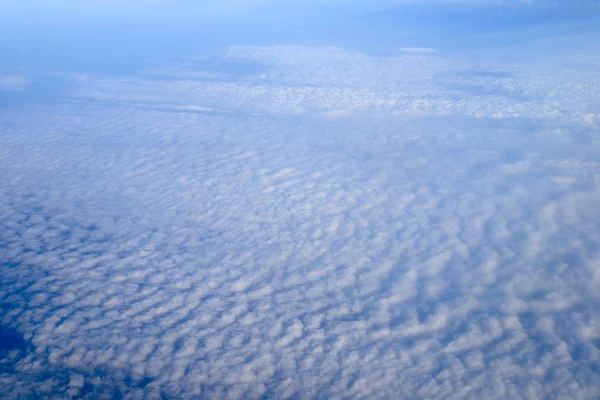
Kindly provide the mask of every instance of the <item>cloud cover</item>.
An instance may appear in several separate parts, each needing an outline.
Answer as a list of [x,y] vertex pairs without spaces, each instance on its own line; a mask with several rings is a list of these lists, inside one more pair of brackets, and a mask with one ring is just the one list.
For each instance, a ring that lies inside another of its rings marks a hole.
[[600,269],[598,139],[597,77],[584,68],[567,70],[460,62],[436,54],[405,53],[395,57],[379,58],[339,48],[281,47],[232,47],[223,50],[221,57],[261,63],[267,70],[241,76],[176,79],[181,67],[167,79],[141,75],[127,80],[74,75],[70,102],[50,107],[0,111],[0,169],[4,171],[0,201],[0,280],[1,324],[22,333],[31,350],[15,346],[2,359],[0,391],[16,395],[148,398],[170,397],[243,398],[335,397],[354,398],[594,398],[600,394]]

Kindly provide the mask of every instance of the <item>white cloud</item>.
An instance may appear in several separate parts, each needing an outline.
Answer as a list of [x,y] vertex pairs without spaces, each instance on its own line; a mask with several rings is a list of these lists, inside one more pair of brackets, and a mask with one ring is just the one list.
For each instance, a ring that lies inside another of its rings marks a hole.
[[480,118],[528,118],[567,121],[595,127],[594,115],[599,112],[596,103],[598,78],[589,72],[555,67],[541,70],[539,66],[511,66],[462,64],[432,53],[429,49],[414,48],[400,49],[400,55],[393,57],[374,57],[352,51],[329,47],[281,46],[263,47],[239,46],[226,49],[223,53],[224,60],[245,60],[265,66],[265,71],[248,75],[238,80],[232,78],[204,79],[202,75],[190,76],[188,71],[173,69],[163,71],[181,79],[176,82],[172,80],[142,79],[100,80],[83,76],[75,77],[75,83],[80,87],[72,93],[77,98],[109,102],[144,103],[152,107],[207,107],[215,110],[280,115],[313,115],[342,116],[357,113],[386,113],[409,115],[468,116]]
[[[398,393],[415,398],[594,398],[600,394],[600,352],[598,199],[595,131],[574,113],[594,107],[595,87],[581,84],[590,75],[543,70],[535,66],[488,66],[454,62],[436,54],[405,54],[392,58],[378,58],[334,48],[280,47],[243,47],[226,49],[225,56],[264,63],[268,70],[226,81],[200,75],[193,81],[75,77],[77,101],[44,108],[0,111],[0,170],[4,171],[0,201],[0,297],[3,309],[0,324],[22,331],[33,347],[2,358],[0,392],[41,397],[57,394],[108,397],[120,392],[127,398],[178,397],[395,397]],[[556,178],[573,178],[573,184],[556,184]],[[345,110],[334,118],[325,114],[332,110]],[[516,109],[523,118],[507,118]]]
[[21,76],[11,75],[0,75],[0,91],[11,92],[17,92],[21,91],[25,89],[28,83],[27,79]]
[[399,49],[402,51],[406,53],[410,53],[425,54],[434,53],[437,51],[436,50],[432,48],[414,47],[406,47]]

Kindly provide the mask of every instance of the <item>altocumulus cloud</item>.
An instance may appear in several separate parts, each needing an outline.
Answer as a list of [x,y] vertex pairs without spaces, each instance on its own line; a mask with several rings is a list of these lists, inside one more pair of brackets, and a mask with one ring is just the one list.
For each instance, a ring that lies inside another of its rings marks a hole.
[[406,51],[397,57],[378,58],[340,48],[282,47],[230,47],[220,57],[260,63],[265,70],[240,77],[215,77],[201,71],[175,80],[182,68],[166,68],[174,76],[163,80],[142,75],[123,80],[74,75],[70,101],[53,107],[1,110],[0,167],[3,172],[0,201],[1,323],[15,342],[1,352],[0,391],[11,396],[174,398],[348,397],[367,398],[596,398],[600,393],[600,244],[597,77],[585,70],[544,70],[538,67],[457,63],[434,52]]

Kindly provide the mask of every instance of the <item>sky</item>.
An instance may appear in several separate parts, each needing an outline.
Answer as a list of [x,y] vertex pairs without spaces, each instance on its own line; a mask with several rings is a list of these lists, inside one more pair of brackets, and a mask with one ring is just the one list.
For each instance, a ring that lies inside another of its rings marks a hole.
[[112,399],[258,398],[597,399],[600,395],[600,50],[600,4],[596,1],[382,1],[317,0],[302,2],[277,0],[194,2],[185,0],[113,1],[32,0],[4,6],[0,19],[0,323],[0,398]]

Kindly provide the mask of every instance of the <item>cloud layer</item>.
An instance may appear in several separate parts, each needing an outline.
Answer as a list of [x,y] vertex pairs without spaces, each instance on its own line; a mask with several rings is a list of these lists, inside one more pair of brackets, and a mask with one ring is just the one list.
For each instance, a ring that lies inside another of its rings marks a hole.
[[274,115],[354,114],[409,115],[465,116],[483,118],[517,118],[540,119],[562,123],[569,122],[594,124],[599,111],[596,100],[599,82],[597,75],[588,69],[574,67],[510,66],[494,63],[465,63],[438,56],[431,50],[402,48],[398,57],[374,57],[352,51],[328,47],[282,46],[259,47],[239,46],[226,49],[222,55],[225,60],[252,62],[266,67],[266,71],[247,75],[242,79],[231,79],[203,74],[212,79],[202,79],[202,71],[194,71],[195,75],[189,75],[194,63],[187,66],[188,70],[182,68],[162,71],[167,79],[139,78],[101,80],[83,75],[72,77],[78,88],[71,93],[77,98],[114,103],[144,103],[150,106],[197,105],[240,112]]
[[394,58],[377,58],[336,48],[236,47],[224,50],[223,57],[261,63],[267,70],[236,77],[201,75],[197,80],[176,80],[179,66],[168,80],[146,75],[123,80],[76,76],[70,102],[50,107],[0,111],[0,168],[3,172],[0,202],[0,280],[1,324],[22,333],[26,347],[16,345],[1,358],[0,391],[16,395],[148,398],[291,398],[338,397],[367,398],[593,398],[600,395],[600,260],[598,163],[597,86],[585,70],[549,72],[538,66],[520,67],[459,63],[433,53],[409,52]]

